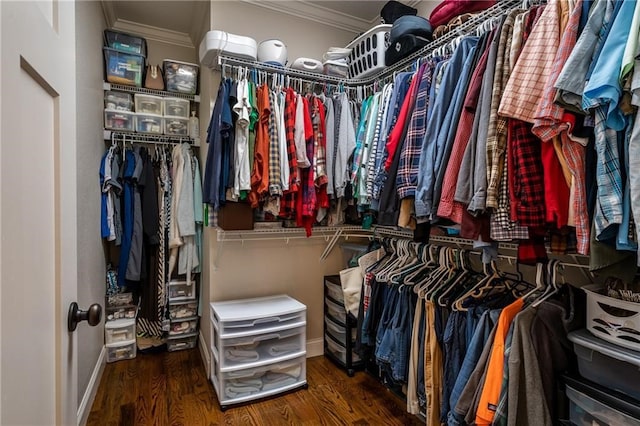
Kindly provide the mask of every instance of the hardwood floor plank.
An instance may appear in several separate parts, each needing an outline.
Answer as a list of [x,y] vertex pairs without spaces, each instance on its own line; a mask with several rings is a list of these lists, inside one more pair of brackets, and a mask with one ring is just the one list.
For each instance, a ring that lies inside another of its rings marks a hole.
[[258,425],[262,426],[307,425],[414,425],[422,424],[419,419],[406,413],[402,402],[367,373],[358,372],[354,377],[350,377],[324,357],[307,358],[307,373],[308,389],[302,389],[267,399],[229,407],[225,412],[221,411],[213,386],[207,377],[205,369],[197,349],[184,351],[155,354],[139,354],[135,360],[123,361],[107,365],[89,416],[88,425],[183,425],[187,426],[214,425]]

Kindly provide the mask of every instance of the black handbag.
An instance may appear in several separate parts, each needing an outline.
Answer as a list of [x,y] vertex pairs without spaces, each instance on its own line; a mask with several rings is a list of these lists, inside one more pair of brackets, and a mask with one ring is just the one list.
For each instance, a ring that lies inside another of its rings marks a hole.
[[396,41],[390,44],[385,52],[385,62],[386,66],[392,65],[404,58],[417,51],[428,44],[430,40],[426,38],[413,35],[414,34],[407,34],[397,39]]

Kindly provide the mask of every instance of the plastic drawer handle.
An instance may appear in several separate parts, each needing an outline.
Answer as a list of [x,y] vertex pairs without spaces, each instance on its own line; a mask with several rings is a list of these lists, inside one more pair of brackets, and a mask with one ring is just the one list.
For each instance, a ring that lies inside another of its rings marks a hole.
[[256,337],[255,341],[261,341],[273,339],[279,339],[280,337],[280,335],[276,333],[271,333],[273,334],[268,334]]
[[254,324],[258,324],[272,322],[280,320],[276,317],[268,317],[266,318],[260,318],[255,320],[254,323]]

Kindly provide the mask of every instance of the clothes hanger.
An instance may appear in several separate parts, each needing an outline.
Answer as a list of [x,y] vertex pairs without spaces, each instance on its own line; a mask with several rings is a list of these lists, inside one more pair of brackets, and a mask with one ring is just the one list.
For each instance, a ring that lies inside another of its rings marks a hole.
[[441,247],[438,253],[438,260],[437,262],[438,266],[429,274],[415,284],[415,290],[420,298],[424,298],[426,292],[431,284],[436,281],[448,271],[447,264],[448,247]]
[[548,275],[550,280],[550,284],[542,295],[530,305],[533,307],[537,307],[543,302],[559,292],[561,287],[559,285],[557,281],[557,277],[558,269],[560,261],[556,259],[549,260],[547,267]]
[[421,260],[420,256],[418,252],[421,248],[416,245],[418,244],[411,242],[407,243],[410,259],[408,263],[394,271],[389,274],[389,282],[396,284],[401,284],[400,280],[404,284],[409,285],[411,284],[404,279],[401,279],[409,273],[412,272],[417,268],[421,267]]
[[395,262],[390,263],[385,269],[376,275],[376,279],[383,282],[389,282],[389,273],[397,268],[401,267],[406,263],[409,258],[408,240],[396,240],[396,249],[398,253],[398,256]]

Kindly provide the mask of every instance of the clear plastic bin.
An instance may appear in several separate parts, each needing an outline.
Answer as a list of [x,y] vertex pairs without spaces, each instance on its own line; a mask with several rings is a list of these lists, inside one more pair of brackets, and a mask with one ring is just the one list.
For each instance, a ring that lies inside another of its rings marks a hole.
[[325,279],[326,295],[335,301],[339,303],[344,306],[344,294],[340,283],[340,279],[338,275],[337,280],[338,284],[332,280],[334,279]]
[[161,115],[163,114],[163,98],[159,96],[149,95],[136,93],[134,96],[135,102],[135,111],[142,114]]
[[146,41],[144,38],[112,30],[105,30],[104,33],[107,46],[114,49],[124,52],[132,53],[144,56],[146,56]]
[[104,125],[106,129],[126,131],[135,131],[135,119],[136,117],[134,113],[125,111],[118,111],[104,110]]
[[167,339],[167,349],[169,352],[181,350],[191,349],[196,347],[198,338],[197,332],[193,334],[182,336],[174,338],[171,337]]
[[171,320],[175,320],[193,317],[197,316],[198,308],[198,303],[186,301],[187,302],[177,302],[169,304],[169,312]]
[[167,91],[172,92],[194,95],[197,94],[199,65],[195,64],[167,59],[163,61],[164,73]]
[[570,401],[570,419],[572,424],[579,426],[609,425],[614,426],[640,426],[640,420],[615,409],[567,385],[566,394]]
[[104,104],[106,110],[124,111],[131,112],[133,111],[133,103],[131,94],[127,93],[120,92],[114,91],[105,91]]
[[157,134],[164,134],[164,117],[157,115],[146,114],[140,113],[136,113],[136,131],[140,133]]
[[605,387],[618,391],[640,400],[640,361],[640,353],[613,344],[596,337],[585,329],[569,333],[568,337],[574,344],[574,349],[577,355],[579,372],[585,378]]
[[190,334],[195,333],[198,329],[198,317],[193,318],[171,321],[169,331],[169,336],[176,336]]
[[137,305],[124,305],[122,306],[106,306],[106,320],[109,321],[123,319],[135,319],[137,315]]
[[325,302],[327,310],[327,314],[336,321],[342,324],[346,324],[346,311],[344,306],[337,305],[330,300],[325,298]]
[[142,77],[145,66],[145,57],[138,54],[121,52],[104,46],[103,50],[105,61],[105,68],[106,80],[111,83],[142,87]]
[[170,301],[175,301],[194,300],[196,297],[196,285],[193,281],[189,284],[185,281],[170,281],[168,286],[169,298]]
[[137,349],[136,341],[134,340],[130,342],[126,342],[110,344],[105,345],[107,352],[107,362],[113,362],[122,360],[131,359],[135,358]]
[[166,117],[189,118],[190,104],[188,100],[177,98],[170,98],[166,97],[168,98],[164,98],[164,113]]
[[[327,333],[331,335],[334,339],[344,345],[346,345],[347,341],[347,334],[346,327],[337,324],[329,318],[325,316],[325,321],[326,329]],[[351,335],[351,341],[354,341],[356,337],[356,329],[354,328]]]
[[108,321],[105,324],[105,340],[106,344],[125,342],[130,342],[136,338],[136,324],[135,319],[118,319],[120,320]]
[[173,117],[165,117],[165,134],[169,135],[180,136],[188,136],[188,130],[189,120],[181,118]]

